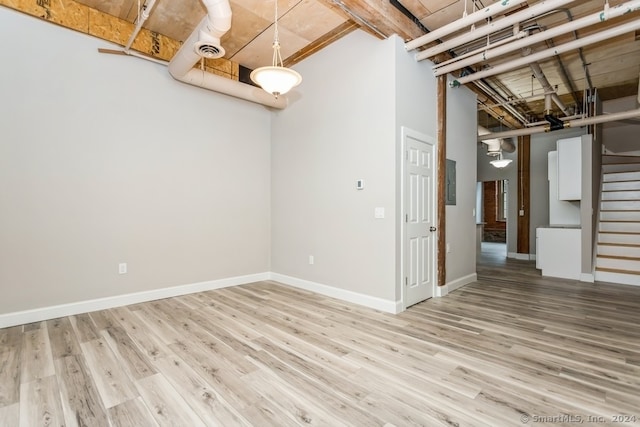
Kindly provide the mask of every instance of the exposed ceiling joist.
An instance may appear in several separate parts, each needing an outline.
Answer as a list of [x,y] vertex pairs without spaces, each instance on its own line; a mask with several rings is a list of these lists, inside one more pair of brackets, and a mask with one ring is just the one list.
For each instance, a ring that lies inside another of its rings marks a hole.
[[387,0],[320,0],[330,6],[337,6],[347,13],[356,22],[363,25],[363,27],[369,26],[374,29],[379,37],[388,37],[393,34],[396,34],[405,40],[415,39],[425,33],[409,18],[403,14]]

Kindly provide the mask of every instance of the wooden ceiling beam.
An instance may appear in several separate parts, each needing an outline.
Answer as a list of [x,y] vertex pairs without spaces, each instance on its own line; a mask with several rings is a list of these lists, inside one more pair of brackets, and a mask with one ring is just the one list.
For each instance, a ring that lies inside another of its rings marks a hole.
[[348,20],[305,47],[291,55],[282,62],[285,67],[289,67],[299,62],[324,48],[335,41],[345,36],[359,27],[353,20]]
[[[395,34],[407,41],[418,37],[424,34],[417,24],[402,13],[387,0],[319,0],[331,7],[337,7],[341,9],[365,30],[373,31],[379,38],[386,38]],[[365,28],[367,26],[371,27],[369,29]]]

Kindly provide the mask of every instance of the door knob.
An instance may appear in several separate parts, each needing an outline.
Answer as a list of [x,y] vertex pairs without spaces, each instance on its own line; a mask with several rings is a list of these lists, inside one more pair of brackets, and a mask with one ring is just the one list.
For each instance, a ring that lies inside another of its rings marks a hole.
[[433,226],[432,225],[429,229],[430,232],[433,232],[437,230],[437,228]]

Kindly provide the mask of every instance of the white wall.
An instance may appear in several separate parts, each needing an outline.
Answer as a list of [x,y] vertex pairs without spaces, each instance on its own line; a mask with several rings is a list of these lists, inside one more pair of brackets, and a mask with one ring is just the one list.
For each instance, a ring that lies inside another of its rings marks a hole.
[[[296,68],[304,77],[304,82],[297,90],[300,98],[285,110],[274,113],[272,137],[272,270],[276,273],[390,301],[395,301],[396,195],[396,146],[394,78],[394,39],[380,41],[361,31],[356,31],[298,64]],[[384,207],[386,215],[385,219],[374,219],[374,207]],[[357,179],[365,179],[365,190],[356,190]],[[310,265],[307,258],[314,255],[315,264]]]
[[474,211],[476,207],[477,145],[477,104],[476,95],[467,88],[447,88],[447,158],[456,161],[456,184],[457,196],[456,205],[446,206],[446,239],[451,252],[446,255],[446,280],[447,284],[475,279],[476,267],[476,217]]
[[570,138],[580,136],[586,133],[586,128],[571,128],[547,133],[535,134],[531,136],[530,149],[530,204],[531,208],[530,217],[530,253],[536,253],[535,240],[536,232],[536,228],[549,224],[549,198],[548,175],[548,151],[556,151],[556,140],[561,139]]
[[[165,67],[133,58],[97,53],[97,47],[111,47],[104,42],[0,7],[0,37],[3,41],[0,81],[0,275],[2,313],[269,271],[270,215],[270,113],[266,108],[173,81]],[[119,262],[128,262],[129,274],[117,275]]]
[[[640,125],[637,120],[627,120],[625,121],[620,121],[605,123],[601,125],[603,136],[603,142],[608,154],[627,153],[629,154],[640,155],[640,140],[637,135],[640,129]],[[639,107],[637,96],[631,96],[602,102],[602,109],[604,114],[608,114],[632,110]]]

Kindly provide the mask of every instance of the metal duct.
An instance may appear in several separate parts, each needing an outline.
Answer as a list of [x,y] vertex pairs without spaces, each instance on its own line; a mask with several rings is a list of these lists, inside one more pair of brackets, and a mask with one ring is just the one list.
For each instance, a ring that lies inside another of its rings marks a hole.
[[218,57],[224,55],[224,50],[220,44],[220,38],[230,29],[232,12],[228,0],[205,0],[204,4],[208,13],[184,43],[168,65],[169,72],[173,78],[182,82],[270,107],[281,109],[287,107],[287,98],[282,96],[277,99],[260,88],[193,68],[203,57]]

